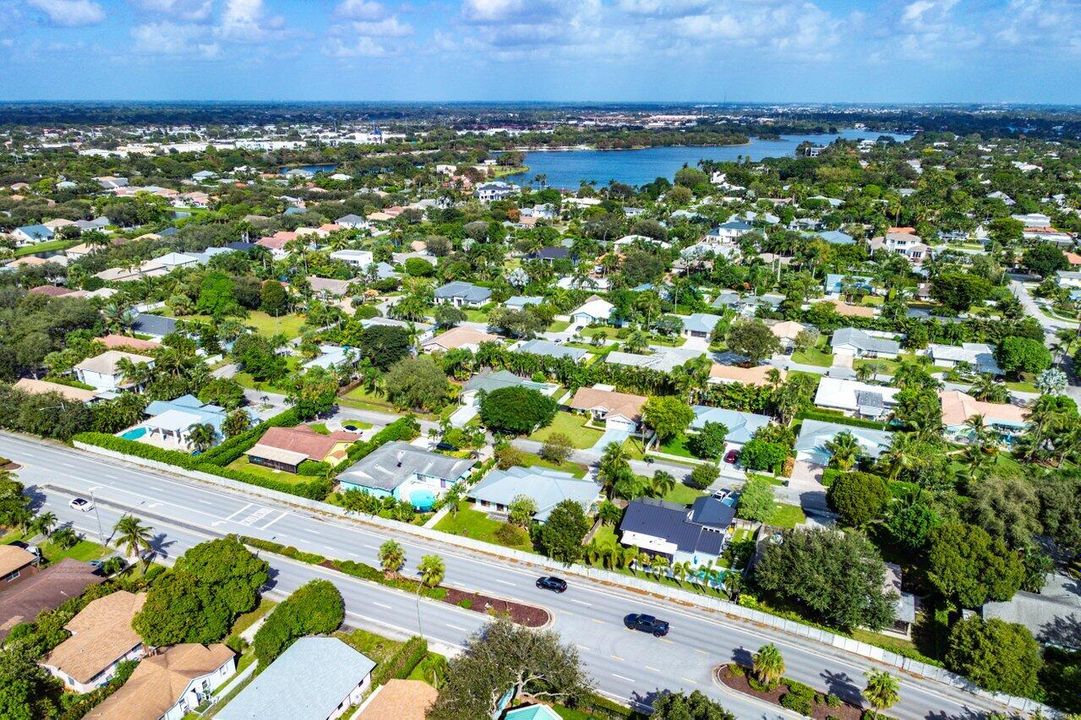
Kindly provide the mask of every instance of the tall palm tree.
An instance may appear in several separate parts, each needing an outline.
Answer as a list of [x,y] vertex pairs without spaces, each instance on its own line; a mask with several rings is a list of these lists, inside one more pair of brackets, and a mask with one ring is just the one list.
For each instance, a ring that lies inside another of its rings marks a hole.
[[654,497],[663,497],[674,490],[677,482],[674,476],[665,471],[656,471],[653,477],[650,488],[650,494]]
[[886,671],[872,670],[867,672],[867,685],[863,691],[863,696],[871,705],[877,713],[895,705],[900,699],[899,693],[900,685],[899,680]]
[[847,430],[839,433],[831,440],[825,444],[825,449],[831,454],[831,463],[843,471],[848,471],[857,465],[861,454],[861,449],[853,434]]
[[381,566],[385,574],[390,575],[398,573],[404,564],[406,557],[404,549],[401,544],[393,540],[387,540],[379,547],[378,556]]
[[672,575],[681,586],[690,572],[689,562],[678,562],[672,565]]
[[432,554],[423,556],[418,566],[418,572],[420,576],[421,586],[431,588],[437,587],[443,581],[445,574],[445,565],[443,560],[440,556]]
[[[139,556],[144,552],[151,549],[151,529],[134,516],[126,514],[119,519],[113,529],[114,543],[118,548],[125,548],[128,556]],[[144,558],[144,563],[149,564],[149,558]]]
[[37,535],[48,536],[57,524],[57,517],[52,511],[45,511],[35,516],[28,525],[27,530],[32,537]]
[[743,577],[742,573],[733,570],[729,570],[724,573],[723,580],[723,584],[725,592],[730,600],[738,603],[743,587]]
[[189,444],[195,451],[204,452],[213,446],[216,438],[216,432],[212,424],[206,423],[198,423],[188,427],[188,440]]
[[598,478],[601,482],[609,498],[611,498],[613,489],[616,483],[623,478],[630,469],[625,452],[621,444],[617,443],[610,443],[605,448],[598,464]]
[[752,657],[752,671],[759,681],[771,687],[784,676],[785,664],[782,654],[776,646],[771,643],[762,646]]
[[882,455],[879,461],[887,470],[889,479],[896,480],[900,474],[914,467],[918,458],[915,453],[919,443],[913,433],[903,433],[899,432],[892,435],[890,446]]

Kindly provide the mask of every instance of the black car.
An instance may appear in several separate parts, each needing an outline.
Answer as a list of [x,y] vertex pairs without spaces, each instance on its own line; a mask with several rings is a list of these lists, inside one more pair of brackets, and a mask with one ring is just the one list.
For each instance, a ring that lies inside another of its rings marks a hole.
[[625,626],[630,629],[652,634],[657,637],[662,637],[668,634],[670,626],[667,621],[660,620],[653,616],[644,614],[629,614],[624,619]]
[[558,593],[562,593],[566,591],[567,587],[567,582],[560,578],[553,576],[546,576],[537,579],[536,584],[537,588],[548,590]]

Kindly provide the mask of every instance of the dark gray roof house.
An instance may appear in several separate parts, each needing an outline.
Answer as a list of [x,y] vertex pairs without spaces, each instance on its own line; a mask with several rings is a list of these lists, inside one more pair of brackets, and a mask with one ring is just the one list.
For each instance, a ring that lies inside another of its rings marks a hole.
[[565,259],[570,257],[570,251],[567,247],[557,246],[555,247],[547,247],[541,248],[530,255],[531,259],[550,261],[561,259]]
[[723,550],[725,537],[724,532],[735,517],[735,509],[712,497],[704,496],[695,501],[691,508],[655,499],[644,499],[632,501],[627,507],[619,529],[622,544],[636,547],[650,553],[664,555],[678,562],[691,559],[695,564],[718,557]]
[[465,281],[453,281],[437,288],[434,292],[435,301],[452,302],[456,304],[482,304],[488,301],[492,295],[489,288],[481,287]]
[[465,477],[475,464],[474,460],[457,458],[431,452],[402,441],[394,441],[383,445],[341,473],[338,479],[343,489],[359,489],[379,495],[397,494],[399,487],[408,483],[428,484],[432,491],[446,489]]
[[164,337],[176,331],[177,323],[176,319],[145,313],[139,313],[134,317],[131,330],[135,333],[155,337]]
[[895,340],[878,337],[860,329],[848,327],[836,330],[831,339],[831,347],[835,350],[840,350],[850,352],[858,357],[865,355],[875,355],[887,357],[896,356],[900,351],[900,344]]

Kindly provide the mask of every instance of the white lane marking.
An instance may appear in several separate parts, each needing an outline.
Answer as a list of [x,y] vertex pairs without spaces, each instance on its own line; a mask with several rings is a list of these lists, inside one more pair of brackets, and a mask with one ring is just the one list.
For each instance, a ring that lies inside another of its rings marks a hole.
[[287,511],[282,511],[280,515],[262,526],[261,530],[266,530],[272,525],[285,517],[289,514]]
[[247,503],[246,505],[233,513],[224,519],[227,520],[232,520],[233,518],[241,513],[245,512],[248,508],[252,507],[252,503]]
[[247,516],[240,520],[234,521],[239,524],[248,527],[250,527],[270,514],[274,512],[271,508],[259,507],[259,508]]
[[706,651],[696,648],[693,650],[697,653],[704,655],[708,655],[708,653]]
[[363,547],[374,550],[375,550],[379,549],[376,546],[368,544],[363,544]]
[[658,669],[648,665],[644,665],[643,667],[647,670],[655,673],[662,674],[664,673],[662,671]]
[[309,528],[306,531],[314,535],[321,535],[321,533],[315,529]]
[[636,683],[636,681],[632,679],[615,673],[611,673],[613,677],[617,678],[624,681],[631,683]]
[[614,655],[610,655],[611,659],[621,662],[625,661],[623,660],[625,659],[621,657],[613,654]]
[[694,680],[684,677],[680,677],[681,681],[694,685],[698,685],[698,683]]
[[605,623],[601,620],[597,618],[591,618],[591,620],[595,623],[599,624],[603,624]]
[[587,602],[573,598],[568,598],[569,601],[574,603],[588,607],[593,607],[592,603]]
[[390,605],[375,601],[371,601],[371,604],[385,609],[391,610],[394,609]]
[[506,585],[511,586],[515,586],[516,584],[509,581],[504,580],[496,578],[495,577],[495,582]]
[[197,501],[207,505],[216,505],[216,503],[200,498],[196,498]]
[[576,644],[577,647],[582,650],[589,652],[591,652],[590,648],[581,644]]
[[446,626],[455,630],[457,630],[463,632],[469,632],[464,628],[449,623],[445,623]]

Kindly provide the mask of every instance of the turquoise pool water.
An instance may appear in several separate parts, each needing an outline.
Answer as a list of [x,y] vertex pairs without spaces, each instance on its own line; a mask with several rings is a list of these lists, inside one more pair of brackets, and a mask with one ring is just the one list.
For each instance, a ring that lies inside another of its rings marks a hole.
[[130,440],[137,440],[144,436],[147,432],[146,428],[138,427],[139,428],[134,428],[125,432],[121,435],[122,438]]
[[430,511],[435,502],[435,495],[431,491],[420,489],[410,492],[410,502],[416,510],[423,512]]

